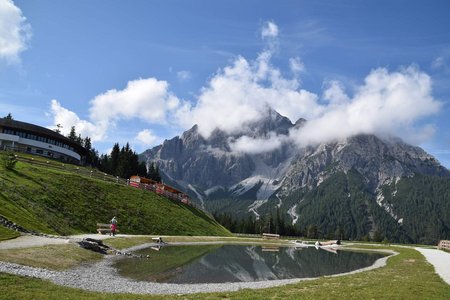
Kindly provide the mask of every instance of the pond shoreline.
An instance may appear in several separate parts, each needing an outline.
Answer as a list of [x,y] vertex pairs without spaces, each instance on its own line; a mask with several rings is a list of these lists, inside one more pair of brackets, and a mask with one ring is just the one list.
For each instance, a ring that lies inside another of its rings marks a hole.
[[[177,284],[136,281],[126,278],[120,276],[112,266],[115,260],[120,257],[108,256],[101,261],[92,265],[81,266],[67,271],[55,271],[39,268],[30,267],[12,263],[0,262],[0,272],[48,280],[58,285],[82,289],[90,291],[112,293],[151,294],[183,294],[236,291],[243,289],[257,289],[273,287],[309,280],[314,280],[321,277],[309,278],[301,278],[248,282],[214,283],[190,284]],[[397,252],[383,249],[384,250],[368,250],[379,252],[390,253],[390,255],[380,258],[371,266],[344,273],[332,275],[324,276],[323,277],[329,277],[344,276],[371,270],[385,266],[388,259],[393,256],[398,254]],[[128,248],[126,251],[134,251],[151,246],[158,245],[153,243]],[[189,245],[215,244],[215,242],[203,243],[171,243],[171,245]]]

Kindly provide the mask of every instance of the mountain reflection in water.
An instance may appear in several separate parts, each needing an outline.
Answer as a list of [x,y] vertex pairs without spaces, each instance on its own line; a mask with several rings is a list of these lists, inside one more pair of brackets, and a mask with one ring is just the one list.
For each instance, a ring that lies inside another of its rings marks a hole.
[[165,246],[159,252],[149,249],[145,249],[137,252],[138,255],[150,255],[150,259],[134,259],[126,258],[120,259],[114,264],[120,275],[137,280],[172,283],[210,283],[233,282],[243,282],[313,277],[343,273],[369,266],[384,255],[377,253],[368,253],[345,251],[338,251],[334,253],[311,247],[307,248],[282,247],[278,248],[265,248],[253,245],[191,245],[187,246]]

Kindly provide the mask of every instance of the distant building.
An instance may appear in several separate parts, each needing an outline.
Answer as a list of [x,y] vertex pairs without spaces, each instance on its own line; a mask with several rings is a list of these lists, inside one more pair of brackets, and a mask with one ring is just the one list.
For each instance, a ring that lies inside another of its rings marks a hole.
[[0,150],[10,150],[28,153],[56,159],[67,162],[81,164],[88,153],[86,149],[80,145],[72,141],[66,137],[52,130],[35,125],[6,118],[0,118]]

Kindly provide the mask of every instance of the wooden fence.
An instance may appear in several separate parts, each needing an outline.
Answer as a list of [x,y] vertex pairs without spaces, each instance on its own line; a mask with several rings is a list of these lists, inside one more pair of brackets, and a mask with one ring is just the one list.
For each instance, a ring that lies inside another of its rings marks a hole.
[[438,245],[438,249],[450,251],[450,240],[441,240]]

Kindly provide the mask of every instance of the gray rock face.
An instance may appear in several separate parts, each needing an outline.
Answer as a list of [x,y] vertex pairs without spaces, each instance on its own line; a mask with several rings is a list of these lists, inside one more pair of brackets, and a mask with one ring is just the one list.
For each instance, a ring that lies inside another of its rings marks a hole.
[[412,176],[416,173],[450,177],[450,172],[421,148],[409,145],[396,138],[381,138],[374,135],[360,135],[341,140],[303,148],[299,148],[287,142],[275,150],[258,154],[249,154],[233,152],[230,145],[244,135],[251,138],[266,139],[274,135],[287,137],[290,129],[302,127],[307,120],[300,119],[294,124],[273,110],[268,109],[266,116],[259,121],[245,126],[240,133],[229,134],[217,129],[207,138],[201,136],[196,125],[179,136],[166,141],[161,145],[145,151],[141,156],[148,161],[155,161],[162,172],[163,179],[188,191],[195,198],[202,198],[201,201],[214,200],[214,191],[221,190],[220,199],[239,199],[243,195],[249,200],[256,201],[247,210],[255,213],[257,208],[271,200],[275,208],[275,198],[280,199],[299,189],[306,188],[310,190],[318,186],[331,175],[340,172],[346,173],[351,170],[356,170],[366,180],[366,189],[375,194],[380,187],[390,180]]
[[448,170],[441,166],[437,160],[420,148],[407,144],[396,138],[382,139],[372,135],[359,135],[337,142],[322,144],[315,147],[308,147],[300,150],[285,176],[283,184],[283,193],[288,194],[290,190],[307,187],[312,188],[318,185],[328,176],[338,171],[347,172],[353,168],[366,178],[368,188],[373,191],[390,179],[412,176],[416,173],[441,176],[449,176]]
[[196,125],[187,131],[183,133],[181,137],[175,137],[169,140],[165,140],[162,145],[146,151],[142,155],[149,161],[156,161],[165,178],[185,187],[189,184],[193,185],[204,191],[215,186],[230,187],[251,176],[256,168],[255,159],[261,160],[269,166],[276,167],[288,158],[288,147],[283,147],[274,151],[256,155],[232,152],[229,144],[245,135],[254,138],[266,138],[271,133],[286,135],[293,124],[286,118],[273,111],[269,110],[266,118],[259,122],[250,124],[239,133],[230,135],[221,130],[217,129],[206,139],[201,136]]

